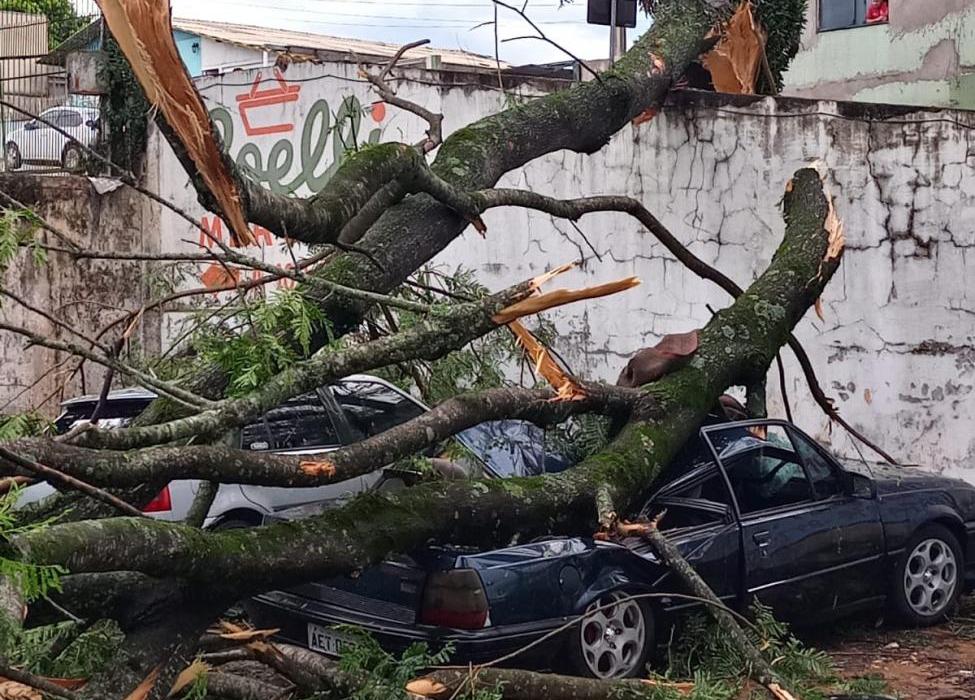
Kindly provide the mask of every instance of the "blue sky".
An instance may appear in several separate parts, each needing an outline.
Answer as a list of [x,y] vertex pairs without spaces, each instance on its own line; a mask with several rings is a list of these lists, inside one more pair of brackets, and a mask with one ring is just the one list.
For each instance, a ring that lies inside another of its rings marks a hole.
[[[494,55],[494,26],[477,26],[494,18],[494,6],[490,0],[315,0],[171,0],[175,16],[276,27],[399,43],[428,38],[434,46],[461,49],[489,55]],[[584,59],[600,58],[608,55],[608,27],[586,25],[586,0],[578,0],[560,7],[557,0],[528,0],[527,13],[549,37]],[[519,40],[500,43],[501,58],[515,64],[559,61],[568,57],[543,41]],[[499,6],[499,35],[501,39],[532,34],[532,29],[516,14]],[[630,41],[647,28],[648,20],[641,14],[638,28],[627,33]]]

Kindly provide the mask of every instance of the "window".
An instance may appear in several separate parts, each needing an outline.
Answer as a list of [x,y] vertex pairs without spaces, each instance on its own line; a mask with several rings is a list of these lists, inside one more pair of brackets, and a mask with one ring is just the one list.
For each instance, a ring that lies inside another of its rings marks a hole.
[[71,111],[62,111],[59,115],[57,120],[53,122],[56,126],[63,128],[74,128],[82,125],[83,119],[79,113]]
[[812,490],[800,459],[783,427],[775,425],[748,428],[746,437],[741,435],[742,427],[708,434],[713,443],[721,438],[724,432],[737,431],[736,438],[721,447],[719,456],[730,481],[742,515],[812,500]]
[[817,498],[824,499],[843,494],[843,485],[836,467],[813,445],[803,436],[790,431],[793,442],[805,466]]
[[689,474],[686,479],[682,479],[671,487],[665,486],[644,508],[640,515],[653,518],[666,510],[659,527],[663,531],[714,524],[724,521],[731,507],[731,501],[725,481],[719,470],[713,464],[708,468]]
[[819,30],[824,31],[862,26],[887,22],[888,16],[888,0],[819,0]]
[[413,400],[383,385],[372,382],[359,382],[347,381],[332,387],[332,392],[345,414],[354,433],[354,439],[362,439],[382,432],[422,414],[425,410]]
[[548,469],[546,463],[546,453],[544,448],[545,436],[543,429],[529,422],[512,420],[486,422],[457,434],[457,440],[483,461],[500,477],[531,476],[558,469]]
[[245,427],[242,431],[242,448],[257,451],[276,450],[301,449],[319,447],[334,447],[339,445],[337,434],[325,408],[315,394],[308,394],[294,399],[266,413],[260,421]]

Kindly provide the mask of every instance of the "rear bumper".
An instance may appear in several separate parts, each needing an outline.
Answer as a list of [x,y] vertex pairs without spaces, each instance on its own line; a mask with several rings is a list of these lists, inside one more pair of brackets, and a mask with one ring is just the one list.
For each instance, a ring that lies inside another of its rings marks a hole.
[[[308,623],[315,623],[322,626],[353,625],[366,631],[386,650],[394,653],[402,651],[415,642],[426,642],[434,652],[449,642],[456,648],[450,663],[481,663],[494,660],[523,648],[563,625],[568,620],[563,618],[472,630],[458,630],[411,624],[374,617],[363,613],[284,591],[273,591],[253,598],[244,605],[254,624],[262,628],[279,628],[278,637],[288,642],[308,648]],[[563,645],[563,635],[554,635],[530,649],[516,656],[508,664],[529,668],[547,668]]]

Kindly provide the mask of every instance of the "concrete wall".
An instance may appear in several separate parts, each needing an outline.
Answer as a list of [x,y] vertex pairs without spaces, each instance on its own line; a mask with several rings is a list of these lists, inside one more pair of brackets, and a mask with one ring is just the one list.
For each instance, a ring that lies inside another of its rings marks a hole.
[[[558,152],[506,177],[503,183],[563,197],[620,192],[638,197],[699,255],[745,285],[764,269],[781,238],[780,194],[794,170],[815,159],[823,159],[832,171],[839,213],[846,223],[849,244],[843,266],[823,298],[824,321],[811,312],[796,330],[812,356],[822,381],[848,419],[903,460],[975,480],[975,395],[975,294],[968,283],[975,269],[975,179],[971,176],[975,146],[975,115],[784,98],[760,99],[683,92],[648,125],[624,128],[602,152],[590,157]],[[571,286],[638,274],[644,286],[618,297],[573,307],[551,314],[561,331],[559,349],[579,374],[613,380],[631,353],[669,333],[703,325],[727,300],[722,292],[700,281],[668,257],[633,220],[616,214],[591,215],[579,223],[589,242],[567,224],[521,210],[490,211],[486,239],[469,231],[439,258],[440,265],[474,268],[488,287],[499,288],[527,278],[565,260],[585,259],[584,267],[562,281]],[[333,159],[335,132],[322,128],[324,116],[353,94],[361,107],[373,99],[347,65],[292,65],[287,79],[303,86],[299,100],[263,114],[262,125],[291,124],[291,130],[265,135],[245,135],[236,97],[247,92],[253,74],[235,74],[200,83],[207,100],[225,127],[232,125],[231,154],[252,166],[266,184],[302,194],[321,187]],[[467,86],[448,88],[407,81],[403,95],[446,113],[449,131],[499,108],[503,98],[494,91]],[[814,407],[798,370],[790,357],[788,386],[799,424],[844,455],[856,455],[855,446]],[[417,119],[386,107],[364,107],[355,139],[417,139],[423,131]],[[158,184],[163,194],[203,217],[176,161],[156,138]],[[207,241],[190,226],[164,212],[162,246],[166,249],[194,249],[184,239]],[[264,235],[265,244],[246,252],[286,262],[281,246]],[[182,315],[172,314],[164,332],[172,338]],[[772,413],[782,415],[780,399],[773,387]],[[205,270],[197,269],[188,282],[205,281]],[[214,231],[213,218],[201,220]]]
[[818,1],[810,0],[807,23],[801,49],[786,75],[786,94],[820,99],[847,100],[975,109],[975,6],[967,0],[945,0],[937,2],[923,2],[916,0],[890,0],[890,23],[823,32],[818,32]]
[[[82,260],[53,252],[45,265],[35,265],[28,252],[21,252],[4,275],[4,287],[34,306],[54,313],[74,329],[92,338],[108,324],[147,300],[149,279],[144,263]],[[60,230],[68,232],[81,248],[108,251],[158,251],[158,225],[154,211],[139,194],[125,187],[100,196],[88,179],[79,177],[52,177],[20,173],[0,175],[0,189],[33,209]],[[0,415],[39,408],[53,415],[60,400],[99,390],[104,376],[100,367],[87,364],[77,372],[77,361],[62,353],[38,347],[28,347],[24,338],[4,331],[0,337]],[[10,299],[2,299],[0,319],[50,337],[85,344],[79,338],[33,314]],[[131,338],[131,348],[159,354],[159,315],[150,313],[142,319]],[[44,244],[63,245],[48,232],[39,232],[38,237]]]

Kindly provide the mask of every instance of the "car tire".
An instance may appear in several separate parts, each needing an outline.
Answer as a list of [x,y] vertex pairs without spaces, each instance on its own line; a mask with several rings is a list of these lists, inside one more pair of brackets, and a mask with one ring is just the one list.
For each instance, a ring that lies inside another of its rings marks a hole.
[[645,600],[633,599],[631,593],[623,590],[616,590],[605,593],[587,607],[585,615],[580,624],[572,627],[567,638],[569,671],[575,675],[599,679],[630,678],[644,675],[647,661],[654,646],[655,632],[652,608]]
[[6,144],[4,152],[4,161],[7,170],[18,170],[22,165],[22,157],[18,146],[12,142]]
[[63,149],[61,157],[61,167],[67,172],[80,172],[84,166],[84,155],[83,151],[79,145],[75,143],[67,143]]
[[213,531],[219,531],[235,529],[244,529],[256,527],[254,523],[242,518],[235,517],[231,517],[219,521],[209,529]]
[[891,604],[894,612],[899,619],[909,625],[921,627],[940,623],[955,609],[964,587],[963,577],[965,569],[964,552],[956,536],[947,527],[932,523],[921,528],[910,538],[897,562],[892,581]]

